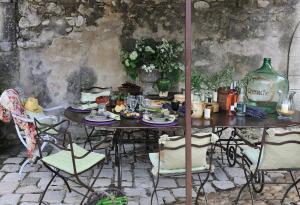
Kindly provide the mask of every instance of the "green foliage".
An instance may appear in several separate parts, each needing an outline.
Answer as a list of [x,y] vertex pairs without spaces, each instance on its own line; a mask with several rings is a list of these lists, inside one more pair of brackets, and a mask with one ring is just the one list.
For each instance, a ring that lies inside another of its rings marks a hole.
[[183,52],[183,44],[182,42],[178,42],[174,40],[170,41],[163,39],[161,43],[156,47],[157,49],[157,57],[155,63],[156,67],[158,70],[162,75],[163,76],[168,78],[173,81],[178,81],[180,76],[180,74],[184,69],[184,65],[180,62],[182,58]]
[[195,91],[199,91],[203,89],[206,90],[216,90],[220,87],[228,87],[233,80],[235,70],[233,67],[227,66],[219,72],[213,74],[203,73],[203,71],[195,70],[193,70],[191,78],[191,83],[192,87]]
[[182,63],[181,63],[183,51],[183,44],[181,41],[180,43],[175,40],[168,41],[164,39],[161,41],[156,41],[152,39],[145,39],[143,40],[137,41],[134,49],[128,51],[121,49],[121,55],[122,63],[124,66],[128,75],[135,81],[138,76],[138,69],[141,69],[146,72],[149,73],[155,70],[159,71],[163,76],[168,78],[173,81],[178,81],[181,71],[184,67]]
[[205,76],[201,72],[197,70],[193,70],[192,72],[191,79],[191,83],[192,89],[198,92],[200,92],[203,87],[203,84],[205,80]]
[[249,85],[248,84],[254,80],[254,77],[252,72],[247,73],[244,77],[244,78],[239,81],[238,82],[238,88],[241,89],[242,87],[245,88]]

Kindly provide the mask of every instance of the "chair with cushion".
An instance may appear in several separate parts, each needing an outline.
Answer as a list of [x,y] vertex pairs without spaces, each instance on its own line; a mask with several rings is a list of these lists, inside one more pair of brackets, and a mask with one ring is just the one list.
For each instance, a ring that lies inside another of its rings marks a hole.
[[[264,176],[267,171],[285,171],[289,172],[292,180],[291,184],[285,193],[281,200],[281,204],[283,203],[289,191],[294,187],[300,199],[299,189],[298,191],[297,184],[299,183],[300,179],[296,180],[293,171],[297,171],[300,170],[300,131],[299,124],[290,124],[283,127],[275,127],[269,126],[265,127],[263,133],[261,143],[257,148],[250,147],[242,149],[242,163],[247,183],[241,188],[239,193],[235,202],[237,204],[240,198],[242,191],[248,186],[251,196],[252,204],[254,204],[254,198],[252,192],[252,190],[258,193],[262,192],[265,184]],[[274,182],[268,182],[268,184],[277,184]]]
[[[185,158],[185,138],[180,136],[169,137],[168,135],[162,135],[159,140],[159,152],[155,153],[150,153],[149,156],[151,162],[153,166],[152,172],[153,178],[153,183],[154,189],[152,193],[151,200],[152,205],[154,194],[156,195],[156,199],[158,200],[157,189],[159,182],[160,177],[162,176],[185,175],[186,167]],[[207,204],[206,194],[203,188],[209,177],[209,176],[213,170],[212,160],[215,144],[218,140],[218,136],[212,133],[199,133],[192,135],[192,170],[193,174],[197,174],[200,182],[201,183],[197,193],[196,204],[199,202],[199,197],[202,189],[205,195],[205,200]],[[200,176],[200,173],[207,173],[206,179],[202,180]],[[208,156],[209,160],[206,160]]]
[[[53,175],[46,187],[38,204],[42,204],[45,195],[48,189],[52,182],[56,177],[60,177],[64,181],[68,188],[69,192],[74,191],[79,194],[83,196],[83,198],[80,204],[82,204],[88,196],[90,192],[95,192],[93,187],[102,169],[105,158],[105,155],[86,150],[73,142],[70,132],[65,132],[65,136],[66,140],[69,144],[66,146],[63,145],[64,143],[61,139],[57,138],[58,143],[52,143],[54,142],[41,137],[51,130],[56,130],[55,127],[57,125],[52,125],[44,124],[35,119],[35,123],[37,131],[37,143],[39,150],[40,157],[41,161],[45,167],[53,173]],[[92,169],[97,166],[100,167],[99,171],[93,180],[88,184],[85,183],[81,180],[80,175]],[[42,146],[44,143],[48,143],[57,148],[59,152],[53,153],[47,156],[44,156],[42,150]],[[68,181],[70,181],[88,190],[84,193],[79,192],[69,186]],[[92,149],[95,149],[102,144],[106,140],[102,140]],[[70,124],[70,122],[65,119],[64,123]]]
[[[61,118],[59,116],[47,115],[43,112],[33,112],[25,109],[21,101],[20,93],[15,89],[7,89],[1,94],[0,101],[0,119],[5,122],[9,122],[12,118],[13,119],[15,126],[16,131],[19,138],[21,142],[27,149],[28,157],[23,163],[19,171],[19,180],[21,180],[23,171],[26,166],[31,162],[36,162],[34,160],[37,156],[35,150],[35,140],[36,132],[34,124],[34,119],[35,117],[44,123],[51,124],[57,124]],[[43,137],[49,138],[52,134],[58,135],[58,132],[53,132],[53,130],[49,130],[47,134]],[[64,107],[62,105],[57,107],[48,109],[44,109],[45,112],[48,111],[58,110]],[[35,104],[39,107],[37,103]],[[47,145],[45,144],[43,148]]]

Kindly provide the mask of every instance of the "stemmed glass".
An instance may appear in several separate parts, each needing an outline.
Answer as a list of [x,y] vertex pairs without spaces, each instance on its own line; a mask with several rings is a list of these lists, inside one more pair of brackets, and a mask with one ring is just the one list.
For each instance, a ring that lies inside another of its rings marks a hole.
[[145,109],[145,113],[143,114],[149,114],[148,110],[146,109],[150,107],[149,106],[151,105],[151,103],[150,99],[144,99],[142,103],[142,104]]
[[129,103],[130,109],[133,113],[134,112],[138,102],[138,100],[134,98],[131,98]]

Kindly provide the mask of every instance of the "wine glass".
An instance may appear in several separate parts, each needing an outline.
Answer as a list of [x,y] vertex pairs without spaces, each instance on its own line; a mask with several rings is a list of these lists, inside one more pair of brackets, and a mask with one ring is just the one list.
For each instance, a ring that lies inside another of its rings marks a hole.
[[144,108],[145,108],[145,114],[149,114],[148,110],[146,109],[150,107],[151,103],[150,99],[144,99],[142,103]]
[[133,113],[134,112],[138,102],[138,100],[134,98],[131,98],[130,100],[129,107],[130,105],[130,109]]
[[138,104],[141,105],[142,105],[144,98],[144,96],[143,95],[139,95],[137,96]]

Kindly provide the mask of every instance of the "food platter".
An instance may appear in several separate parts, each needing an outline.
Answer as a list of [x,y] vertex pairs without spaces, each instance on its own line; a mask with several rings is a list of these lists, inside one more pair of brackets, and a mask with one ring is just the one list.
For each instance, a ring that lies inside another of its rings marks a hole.
[[107,122],[114,121],[114,119],[104,115],[89,115],[85,117],[86,122],[87,121],[94,122]]

